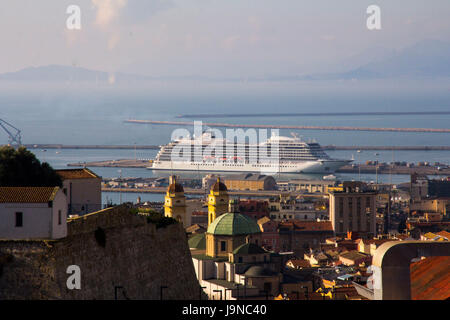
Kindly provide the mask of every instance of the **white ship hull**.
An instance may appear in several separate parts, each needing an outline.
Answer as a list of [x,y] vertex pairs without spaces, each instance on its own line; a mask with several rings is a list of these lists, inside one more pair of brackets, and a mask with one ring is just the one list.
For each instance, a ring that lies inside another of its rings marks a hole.
[[327,159],[325,160],[289,162],[280,162],[279,165],[263,164],[214,162],[186,162],[164,161],[154,161],[152,165],[147,169],[156,170],[190,171],[224,172],[254,172],[271,174],[269,173],[334,173],[335,171],[351,162],[348,160],[335,160]]

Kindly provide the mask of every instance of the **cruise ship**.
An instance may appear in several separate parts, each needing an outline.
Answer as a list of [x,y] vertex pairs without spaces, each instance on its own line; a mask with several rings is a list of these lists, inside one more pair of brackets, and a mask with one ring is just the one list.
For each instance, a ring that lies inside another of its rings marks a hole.
[[[353,160],[332,159],[326,154],[317,142],[306,142],[296,136],[292,137],[274,136],[259,144],[238,143],[216,138],[211,132],[205,132],[199,137],[190,137],[177,139],[161,147],[156,157],[148,169],[155,170],[226,172],[247,172],[272,173],[333,173],[342,166],[349,164]],[[223,149],[218,149],[219,145]]]

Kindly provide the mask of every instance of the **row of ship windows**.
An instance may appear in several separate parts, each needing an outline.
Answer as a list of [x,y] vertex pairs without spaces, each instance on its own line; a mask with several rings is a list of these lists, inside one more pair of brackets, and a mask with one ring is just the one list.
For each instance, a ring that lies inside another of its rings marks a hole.
[[[294,168],[297,166],[291,165],[275,165],[277,164],[269,165],[256,165],[254,164],[251,166],[256,167],[273,167]],[[200,163],[202,164],[197,163],[193,162],[195,163],[189,163],[192,165],[213,166],[218,164],[216,163]],[[244,166],[245,164],[226,163],[222,163],[222,164],[226,164],[228,166]],[[160,164],[160,162],[155,162],[158,164]]]
[[[316,157],[296,157],[298,158],[290,157],[279,157],[276,159],[283,160],[311,160],[313,161],[319,159]],[[257,158],[253,159],[252,157],[252,163],[253,161],[253,160],[265,162],[267,161],[271,161],[275,158]],[[170,157],[157,157],[158,160],[172,161],[172,158]],[[195,157],[191,157],[189,161],[195,161]],[[250,160],[248,157],[244,160],[247,162],[251,161]],[[219,160],[216,162],[223,162],[226,160]],[[208,160],[203,160],[204,162],[208,162]]]
[[[319,150],[305,149],[294,149],[278,148],[279,152],[291,152],[289,153],[296,152],[303,152],[322,153],[325,151],[318,149]],[[247,153],[251,152],[258,153],[259,153],[259,149],[233,149],[233,151],[236,151],[241,150],[246,152]],[[204,149],[199,150],[195,148],[190,148],[188,149],[190,150],[186,150],[187,148],[182,148],[181,151],[185,150],[191,152],[194,152],[199,151],[203,152],[206,150]],[[212,151],[222,149],[222,151],[225,150],[225,151],[230,149],[224,148],[219,148],[215,147],[217,148],[211,148]],[[161,152],[171,152],[174,150],[172,149],[163,149],[165,150],[161,150]],[[267,151],[270,152],[272,148],[268,148]]]
[[222,150],[224,151],[218,150],[198,150],[194,151],[186,150],[179,150],[175,151],[171,151],[157,152],[161,155],[178,154],[198,154],[203,155],[205,154],[213,156],[213,155],[222,156],[229,155],[227,154],[234,155],[269,155],[273,154],[292,155],[320,155],[327,154],[324,152],[316,152],[309,150],[292,150],[294,151],[286,150],[270,150],[262,152],[254,151],[256,152],[248,152],[248,150]]
[[[205,161],[201,163],[195,162],[192,160],[189,162],[194,165],[241,165],[241,166],[251,164],[255,167],[255,166],[262,167],[260,166],[265,166],[270,167],[275,165],[279,167],[296,167],[296,165],[286,165],[272,164],[268,164],[268,165],[257,163],[259,164],[250,163],[248,162],[242,163],[224,162],[226,161],[220,162],[209,162]],[[166,162],[171,162],[170,160],[159,159],[156,161]],[[314,160],[316,159],[312,159],[310,160]]]

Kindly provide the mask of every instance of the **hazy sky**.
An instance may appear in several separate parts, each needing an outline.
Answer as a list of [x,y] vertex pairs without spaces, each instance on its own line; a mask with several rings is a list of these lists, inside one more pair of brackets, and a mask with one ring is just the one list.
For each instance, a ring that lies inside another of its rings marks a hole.
[[[52,64],[75,65],[87,68],[112,72],[121,71],[156,76],[181,75],[232,76],[319,72],[339,63],[346,63],[358,60],[372,59],[366,50],[383,48],[400,49],[424,39],[437,39],[450,42],[450,0],[410,0],[406,1],[380,0],[322,0],[312,1],[290,0],[49,0],[1,0],[0,5],[0,73],[14,71],[27,67]],[[366,8],[373,3],[381,7],[382,31],[369,31],[366,27]],[[81,9],[81,30],[67,30],[66,25],[68,5],[78,5]]]

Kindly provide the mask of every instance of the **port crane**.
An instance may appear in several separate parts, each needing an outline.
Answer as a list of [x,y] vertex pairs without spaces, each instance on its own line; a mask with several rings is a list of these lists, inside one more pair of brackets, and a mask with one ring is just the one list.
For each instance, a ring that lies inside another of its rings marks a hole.
[[11,146],[15,146],[19,147],[22,145],[21,136],[21,130],[20,130],[12,125],[6,121],[0,118],[0,125],[3,129],[8,135],[9,137],[9,143]]

